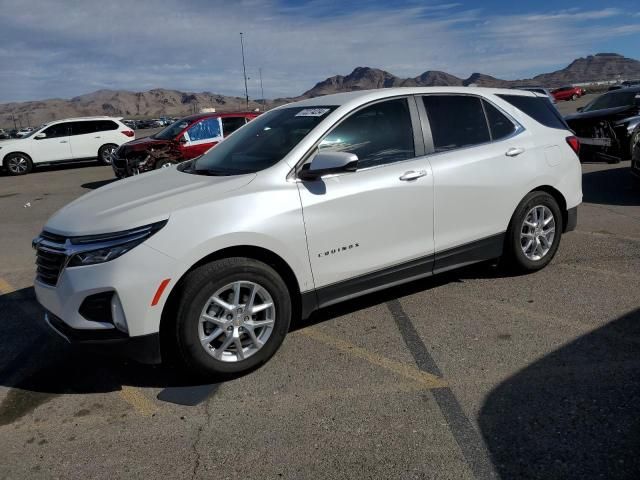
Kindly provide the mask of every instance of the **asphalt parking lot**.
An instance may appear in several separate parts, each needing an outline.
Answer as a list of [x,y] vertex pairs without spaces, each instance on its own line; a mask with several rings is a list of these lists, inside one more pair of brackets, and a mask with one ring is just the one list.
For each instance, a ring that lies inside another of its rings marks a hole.
[[[638,478],[640,474],[640,375],[640,184],[629,176],[629,161],[617,165],[583,164],[584,205],[580,207],[578,230],[564,236],[557,256],[547,268],[533,275],[511,277],[488,263],[374,294],[321,312],[304,323],[298,322],[275,357],[261,369],[239,379],[215,385],[192,385],[169,370],[97,357],[73,350],[45,328],[31,285],[35,266],[30,242],[53,212],[73,199],[113,180],[111,168],[93,165],[41,169],[25,177],[0,176],[0,446],[0,478],[257,478],[431,478],[435,479],[500,478]],[[581,103],[566,103],[573,109]]]

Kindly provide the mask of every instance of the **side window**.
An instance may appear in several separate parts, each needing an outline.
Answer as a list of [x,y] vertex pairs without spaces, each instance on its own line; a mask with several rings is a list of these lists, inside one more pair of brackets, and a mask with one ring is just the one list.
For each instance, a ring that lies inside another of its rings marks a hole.
[[222,119],[223,133],[225,137],[232,133],[247,123],[245,117],[226,117]]
[[318,148],[353,153],[359,157],[358,165],[359,169],[401,161],[415,157],[412,126],[407,99],[398,99],[374,104],[355,113],[340,124],[324,138]]
[[471,96],[457,95],[433,95],[422,97],[427,112],[436,152],[441,152],[463,147],[486,143],[490,141],[490,135],[480,98]]
[[544,126],[557,129],[564,130],[568,128],[563,118],[558,111],[553,105],[548,98],[524,96],[522,95],[506,95],[501,94],[496,95],[517,108]]
[[51,138],[64,137],[69,135],[68,129],[69,123],[61,123],[59,124],[53,125],[47,128],[42,132],[46,134],[47,138]]
[[95,128],[94,130],[95,132],[106,131],[116,130],[118,129],[118,125],[113,121],[109,120],[98,120],[100,121],[90,122],[93,123]]
[[188,138],[191,142],[202,140],[213,139],[221,136],[221,132],[220,123],[218,118],[207,118],[195,124],[186,132],[188,134]]
[[514,133],[516,129],[516,127],[511,120],[510,120],[495,107],[491,104],[483,100],[485,110],[491,133],[491,137],[493,141],[499,140],[507,137]]
[[72,136],[81,135],[87,134],[95,132],[94,121],[80,121],[76,122],[70,122],[71,134]]

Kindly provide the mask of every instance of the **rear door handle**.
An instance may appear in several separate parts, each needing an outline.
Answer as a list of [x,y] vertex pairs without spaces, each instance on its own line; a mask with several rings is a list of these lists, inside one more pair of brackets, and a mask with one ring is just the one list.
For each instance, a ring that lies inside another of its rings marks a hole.
[[102,138],[99,136],[95,136],[97,137],[93,137],[97,139]]
[[525,152],[524,148],[517,147],[513,147],[509,149],[508,149],[506,153],[505,154],[506,156],[515,157]]
[[415,171],[411,170],[406,172],[401,176],[398,178],[402,181],[412,181],[427,175],[427,171],[425,170]]
[[69,142],[65,140],[61,140],[63,141],[60,141],[60,143],[67,143]]

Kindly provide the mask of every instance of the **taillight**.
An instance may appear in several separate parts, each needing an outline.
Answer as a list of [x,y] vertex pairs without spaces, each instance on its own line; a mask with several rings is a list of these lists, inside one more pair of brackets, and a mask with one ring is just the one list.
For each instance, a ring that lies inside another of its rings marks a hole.
[[134,137],[135,134],[134,133],[132,130],[125,130],[120,133],[123,133],[125,136],[130,137]]
[[566,140],[569,145],[576,154],[577,155],[579,155],[580,147],[580,143],[579,139],[575,136],[568,136],[567,138],[566,136]]

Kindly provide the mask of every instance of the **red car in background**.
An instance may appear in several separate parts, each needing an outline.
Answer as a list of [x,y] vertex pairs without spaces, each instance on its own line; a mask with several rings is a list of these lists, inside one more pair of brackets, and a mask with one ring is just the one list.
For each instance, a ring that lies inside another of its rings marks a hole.
[[260,114],[257,112],[238,112],[234,113],[201,113],[185,117],[172,124],[154,135],[129,142],[122,145],[115,151],[112,157],[112,165],[115,175],[119,178],[127,177],[148,171],[167,167],[200,156],[221,141],[227,136]]
[[558,101],[565,100],[565,101],[574,100],[586,94],[586,91],[580,87],[570,86],[565,86],[558,88],[551,91],[552,96]]

